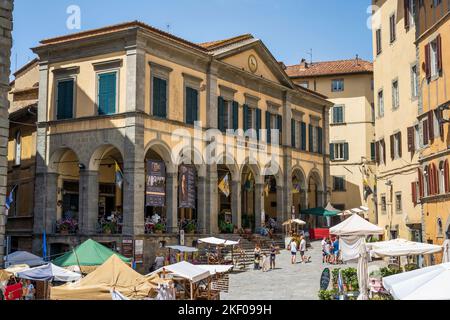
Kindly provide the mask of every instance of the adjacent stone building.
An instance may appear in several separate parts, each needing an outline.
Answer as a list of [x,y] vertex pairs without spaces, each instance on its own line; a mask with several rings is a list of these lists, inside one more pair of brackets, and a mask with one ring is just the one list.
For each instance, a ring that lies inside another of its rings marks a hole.
[[377,223],[376,207],[374,199],[375,158],[374,151],[375,130],[373,82],[373,67],[371,62],[357,58],[353,59],[330,61],[320,61],[309,63],[304,60],[298,65],[288,66],[287,73],[296,84],[327,96],[334,105],[330,112],[330,155],[331,161],[330,166],[332,189],[331,204],[340,211],[349,210],[363,206],[369,209],[366,217],[373,223]]
[[34,224],[34,253],[42,252],[42,234],[47,233],[49,252],[53,255],[65,250],[87,238],[92,238],[110,246],[149,265],[159,242],[178,243],[179,230],[186,232],[186,244],[202,235],[236,231],[256,232],[271,217],[279,224],[302,208],[325,206],[331,196],[329,162],[329,110],[332,105],[323,95],[295,85],[261,40],[249,35],[200,44],[192,43],[139,22],[131,22],[41,41],[34,51],[39,57],[39,87]]
[[5,250],[5,228],[6,222],[5,207],[7,176],[7,148],[9,132],[8,111],[9,102],[8,101],[9,81],[10,69],[10,60],[12,41],[12,22],[13,0],[1,0],[0,3],[0,267],[3,263],[3,258]]

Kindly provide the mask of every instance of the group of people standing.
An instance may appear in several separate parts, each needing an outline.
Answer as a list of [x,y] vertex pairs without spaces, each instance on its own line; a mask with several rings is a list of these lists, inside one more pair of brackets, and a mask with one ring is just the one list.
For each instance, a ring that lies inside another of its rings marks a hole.
[[321,242],[322,249],[323,263],[333,264],[337,264],[341,262],[340,257],[339,239],[340,238],[336,237],[333,239],[324,237],[322,241]]
[[273,243],[270,245],[269,252],[270,250],[269,255],[266,254],[262,252],[260,244],[256,244],[254,251],[254,270],[262,270],[264,272],[275,269],[276,256],[279,252],[279,248]]
[[292,264],[296,264],[297,255],[298,251],[300,254],[300,262],[303,263],[309,262],[310,258],[305,255],[307,249],[306,248],[306,240],[304,236],[300,236],[300,238],[298,238],[294,237],[291,241],[288,246],[288,250],[290,250],[291,254],[291,262]]

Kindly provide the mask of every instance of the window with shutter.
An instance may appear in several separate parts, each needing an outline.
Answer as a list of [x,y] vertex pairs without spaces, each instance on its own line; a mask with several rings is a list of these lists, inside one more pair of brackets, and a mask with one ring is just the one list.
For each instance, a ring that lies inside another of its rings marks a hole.
[[383,139],[382,138],[381,143],[382,149],[383,163],[386,164],[386,149],[385,140]]
[[433,111],[429,111],[428,114],[428,127],[429,141],[433,142],[434,140],[434,116]]
[[155,77],[153,77],[153,115],[157,117],[166,118],[167,116],[167,82],[166,80]]
[[233,104],[233,128],[234,130],[238,130],[239,128],[239,106],[238,102],[234,101]]
[[375,160],[378,165],[380,164],[380,143],[381,142],[377,141],[375,143]]
[[443,65],[442,60],[442,44],[441,35],[438,35],[436,39],[437,53],[437,71],[438,73],[442,73],[442,69]]
[[277,128],[279,131],[279,144],[282,145],[282,140],[283,124],[283,119],[281,115],[277,115]]
[[423,177],[424,177],[421,169],[419,167],[418,169],[418,176],[419,188],[419,192],[420,198],[423,198],[424,196],[424,182]]
[[335,160],[335,155],[334,144],[332,143],[330,143],[330,159],[331,161]]
[[74,82],[73,78],[68,80],[62,80],[58,81],[57,86],[57,120],[69,119],[73,118],[74,94]]
[[399,132],[396,134],[397,148],[397,155],[400,159],[402,156],[402,136],[401,132]]
[[349,160],[349,145],[348,143],[344,143],[344,160],[347,161]]
[[416,206],[418,202],[417,201],[417,186],[416,182],[412,182],[411,184],[412,200],[413,203],[415,207]]
[[429,134],[428,130],[429,130],[428,120],[426,119],[422,121],[423,131],[423,144],[424,146],[428,145],[429,139]]
[[260,138],[261,123],[262,121],[261,110],[258,108],[255,109],[256,119],[256,136],[259,141]]
[[117,75],[116,71],[111,73],[103,73],[98,75],[98,115],[107,115],[116,113],[116,99],[117,95],[116,93]]
[[308,129],[309,133],[308,131],[309,139],[309,152],[314,152],[313,137],[313,127],[310,123],[308,126],[309,130]]
[[321,127],[319,127],[317,128],[318,140],[318,152],[319,154],[323,154],[323,139],[322,134],[323,136],[323,131]]
[[395,158],[395,139],[394,135],[391,135],[390,138],[390,151],[391,159],[394,160]]
[[266,111],[265,116],[266,122],[267,138],[267,142],[270,143],[271,143],[271,113],[268,111]]
[[291,144],[292,148],[296,148],[296,123],[295,119],[291,119]]
[[370,149],[371,161],[376,161],[376,146],[375,142],[371,142],[370,145]]
[[225,132],[226,131],[225,122],[224,115],[225,117],[225,101],[220,95],[218,98],[218,128],[221,132]]
[[410,17],[411,11],[410,4],[410,0],[404,0],[404,19],[405,27],[408,31],[409,30],[410,24]]
[[445,192],[448,193],[450,192],[450,175],[449,166],[449,162],[447,159],[444,163],[444,176]]
[[245,132],[250,129],[249,124],[249,109],[248,105],[244,104],[243,109],[243,128],[244,132]]
[[430,44],[426,44],[428,45],[425,45],[425,71],[426,77],[429,81],[431,78],[431,49]]
[[408,152],[414,153],[415,151],[415,143],[414,139],[415,135],[415,128],[413,127],[408,127],[407,131],[408,147]]
[[198,119],[198,91],[195,89],[186,86],[186,123],[189,124],[193,125]]
[[307,135],[306,127],[306,123],[302,122],[301,123],[301,149],[302,151],[306,151],[307,149],[307,140],[306,133]]

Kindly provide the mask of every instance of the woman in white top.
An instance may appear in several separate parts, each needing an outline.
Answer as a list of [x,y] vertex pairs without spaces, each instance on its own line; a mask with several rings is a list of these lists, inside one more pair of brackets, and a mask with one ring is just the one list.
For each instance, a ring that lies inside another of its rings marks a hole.
[[292,240],[289,246],[290,247],[291,255],[291,263],[294,264],[296,263],[297,245],[296,241]]

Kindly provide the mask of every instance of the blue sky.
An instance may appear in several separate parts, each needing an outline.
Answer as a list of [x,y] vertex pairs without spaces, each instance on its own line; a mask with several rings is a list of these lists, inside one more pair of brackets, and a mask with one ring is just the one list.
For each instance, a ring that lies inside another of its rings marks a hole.
[[[12,59],[12,67],[13,71],[35,57],[29,48],[37,45],[42,39],[127,21],[139,20],[194,42],[203,42],[226,38],[245,33],[250,33],[262,40],[277,59],[289,65],[298,63],[302,57],[310,59],[308,52],[313,48],[313,61],[353,58],[357,53],[362,58],[372,61],[371,32],[366,26],[366,22],[369,17],[367,10],[370,0],[198,0],[165,0],[161,1],[147,0],[44,0],[35,1],[16,0],[15,5],[14,43]],[[81,10],[81,30],[69,30],[65,25],[69,15],[65,12],[70,5],[78,5]]]

